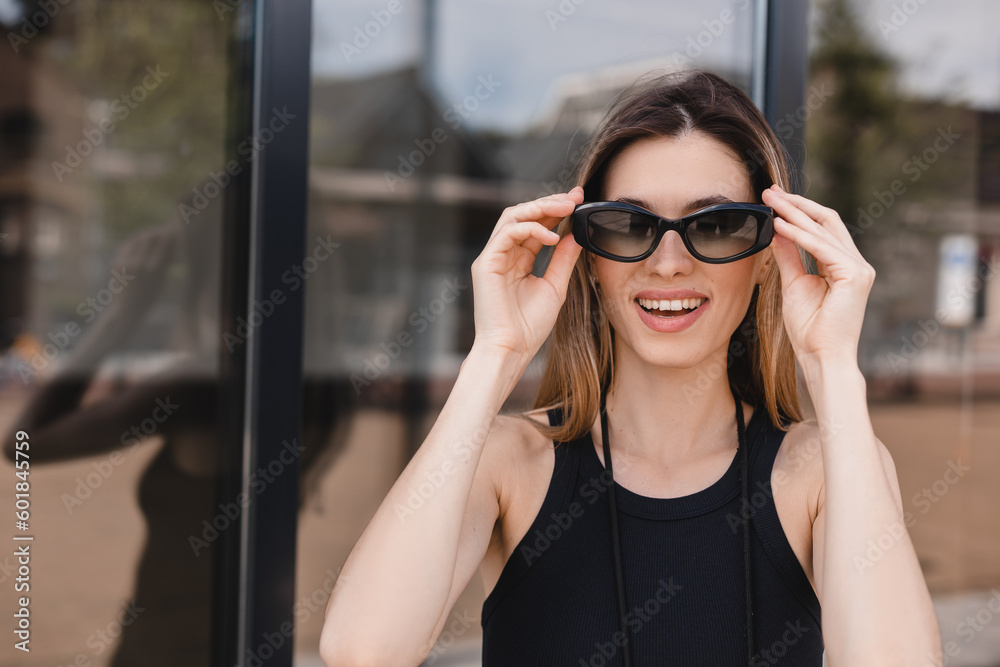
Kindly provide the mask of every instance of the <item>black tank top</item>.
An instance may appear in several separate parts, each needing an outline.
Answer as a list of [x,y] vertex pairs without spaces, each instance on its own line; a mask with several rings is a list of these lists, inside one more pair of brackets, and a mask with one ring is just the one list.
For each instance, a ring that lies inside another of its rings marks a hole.
[[[607,490],[607,476],[589,432],[577,440],[556,445],[554,471],[540,511],[511,556],[482,608],[483,667],[614,667],[622,664]],[[677,498],[652,498],[638,495],[615,483],[627,605],[634,667],[693,666],[733,666],[745,664],[745,618],[739,457],[735,455],[729,468],[717,482],[696,493]],[[823,651],[819,602],[780,525],[770,488],[771,469],[785,433],[774,426],[765,410],[756,407],[746,430],[750,472],[748,487],[752,531],[751,545],[756,665],[821,666]],[[561,410],[548,412],[550,424],[561,424]]]

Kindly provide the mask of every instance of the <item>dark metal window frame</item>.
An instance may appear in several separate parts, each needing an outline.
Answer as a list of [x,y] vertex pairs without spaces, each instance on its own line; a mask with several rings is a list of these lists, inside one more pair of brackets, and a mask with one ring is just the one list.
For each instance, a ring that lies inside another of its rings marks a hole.
[[[222,334],[236,331],[240,321],[252,323],[250,336],[231,353],[223,344],[221,392],[229,465],[220,493],[229,502],[242,493],[251,499],[241,513],[238,530],[227,531],[216,564],[213,664],[244,667],[250,655],[273,667],[291,666],[294,646],[294,602],[298,497],[298,456],[288,457],[287,443],[300,444],[303,328],[303,289],[290,289],[280,280],[283,273],[304,260],[307,210],[311,27],[311,0],[246,0],[234,5],[238,15],[230,52],[231,74],[227,155],[235,155],[239,143],[252,136],[261,142],[249,169],[241,172],[228,189],[224,232]],[[284,298],[271,315],[255,319],[255,307],[270,300],[277,289]],[[280,460],[281,473],[273,476],[257,473]],[[278,115],[288,118],[279,131],[269,130],[270,121]],[[251,489],[251,475],[266,482],[263,492]],[[281,642],[265,640],[278,634]]]
[[[771,127],[777,132],[777,123],[783,119],[793,119],[782,126],[779,136],[789,153],[793,191],[800,191],[802,184],[802,174],[805,158],[805,141],[804,124],[798,120],[806,100],[806,85],[808,77],[808,24],[809,0],[757,0],[758,28],[755,37],[763,33],[765,42],[755,49],[755,70],[761,74],[755,78],[764,88],[755,97]],[[763,63],[758,59],[763,56]]]

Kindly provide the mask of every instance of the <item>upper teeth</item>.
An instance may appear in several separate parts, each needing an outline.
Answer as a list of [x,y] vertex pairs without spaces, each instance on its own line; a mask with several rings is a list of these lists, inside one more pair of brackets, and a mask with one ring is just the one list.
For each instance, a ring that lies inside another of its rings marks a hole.
[[692,298],[668,300],[656,300],[640,298],[638,300],[641,306],[648,309],[669,310],[691,309],[699,307],[706,299],[704,298]]

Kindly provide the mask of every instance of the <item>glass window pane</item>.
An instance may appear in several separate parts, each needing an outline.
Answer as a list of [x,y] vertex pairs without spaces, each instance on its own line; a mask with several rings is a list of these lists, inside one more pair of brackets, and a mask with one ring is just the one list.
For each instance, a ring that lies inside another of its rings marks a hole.
[[8,508],[15,494],[18,431],[26,431],[30,458],[30,563],[31,653],[14,649],[10,621],[15,601],[9,549],[0,559],[6,634],[0,660],[5,665],[209,665],[218,614],[213,614],[217,537],[222,529],[216,495],[224,464],[217,405],[222,289],[222,186],[211,177],[223,171],[233,11],[219,11],[211,3],[187,0],[165,3],[83,0],[70,3],[0,0],[0,263],[0,422],[5,456],[0,463],[0,496]]
[[1000,579],[1000,540],[994,509],[1000,501],[1000,448],[1000,280],[1000,208],[1000,52],[995,31],[1000,5],[969,0],[948,3],[834,0],[813,3],[810,86],[806,109],[807,195],[839,211],[860,251],[878,272],[867,306],[859,357],[867,382],[873,427],[894,456],[908,528],[935,601],[948,665],[991,664],[1000,659],[1000,632],[974,619],[989,608]]

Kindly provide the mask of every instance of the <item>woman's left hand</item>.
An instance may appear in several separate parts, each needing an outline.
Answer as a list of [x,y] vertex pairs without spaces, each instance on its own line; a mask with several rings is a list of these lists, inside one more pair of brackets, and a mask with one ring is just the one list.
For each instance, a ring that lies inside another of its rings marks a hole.
[[[859,252],[848,230],[837,212],[799,195],[787,193],[775,185],[763,193],[764,204],[773,208],[775,233],[771,246],[781,277],[783,319],[796,357],[800,360],[829,358],[856,359],[859,338],[867,299],[875,277],[875,271]],[[807,251],[815,258],[819,275],[811,275],[804,269],[796,244]]]

